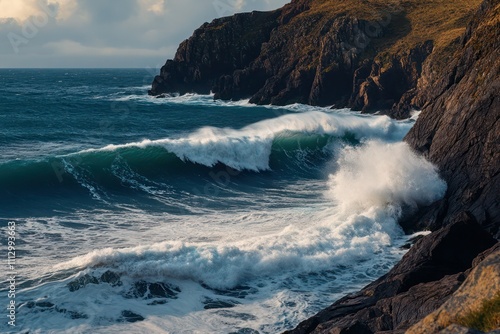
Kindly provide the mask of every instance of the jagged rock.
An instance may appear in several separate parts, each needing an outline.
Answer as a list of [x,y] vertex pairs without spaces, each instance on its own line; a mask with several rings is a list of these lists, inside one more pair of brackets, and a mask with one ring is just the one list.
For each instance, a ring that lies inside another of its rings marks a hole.
[[142,316],[133,312],[128,310],[125,310],[121,312],[121,318],[117,321],[122,322],[128,322],[132,323],[142,321],[146,319]]
[[467,271],[472,265],[474,259],[484,251],[496,245],[496,240],[480,228],[478,224],[464,215],[465,220],[457,222],[419,240],[393,269],[386,275],[369,285],[359,292],[341,299],[331,306],[309,319],[303,322],[295,329],[286,333],[292,334],[321,333],[372,333],[384,331],[402,332],[428,314],[442,305],[459,287],[466,277]]
[[144,281],[139,281],[134,284],[132,289],[127,293],[125,297],[130,298],[141,298],[148,299],[159,298],[163,298],[176,299],[178,294],[181,291],[178,287],[168,284],[160,282],[156,283],[151,283]]
[[[408,117],[411,109],[422,107],[425,101],[417,97],[417,85],[430,55],[441,60],[445,57],[439,51],[449,47],[449,40],[466,25],[464,18],[480,0],[474,0],[459,4],[452,10],[440,3],[420,3],[416,7],[409,1],[370,1],[346,0],[341,3],[332,1],[295,0],[276,11],[238,14],[228,18],[217,19],[200,27],[189,39],[181,44],[173,60],[168,60],[152,84],[150,95],[160,95],[164,93],[208,93],[213,90],[216,99],[232,100],[250,98],[250,103],[284,105],[294,103],[304,103],[323,106],[349,107],[366,112],[385,111],[398,118]],[[426,32],[419,17],[424,11],[426,16],[435,17],[434,24],[443,21],[433,32]],[[433,40],[440,40],[437,48]]]
[[431,333],[437,333],[442,331],[462,317],[471,312],[478,311],[481,307],[483,302],[489,300],[493,299],[500,290],[500,247],[496,247],[492,254],[480,262],[477,266],[468,276],[466,280],[460,288],[437,310],[427,316],[417,324],[411,327],[407,332],[408,334]]
[[68,289],[72,292],[79,290],[79,289],[84,287],[89,284],[99,284],[99,282],[97,278],[91,275],[87,274],[86,274],[72,281],[67,284]]
[[438,228],[453,221],[455,214],[466,209],[490,232],[500,238],[500,202],[498,197],[500,186],[500,93],[500,58],[497,53],[500,48],[500,17],[498,9],[499,0],[486,0],[483,4],[461,40],[461,47],[454,56],[449,59],[448,66],[443,66],[438,72],[437,79],[419,94],[427,100],[420,117],[405,139],[410,145],[439,167],[442,175],[448,184],[448,191],[444,200],[430,209],[424,209],[423,214],[415,216],[413,220],[405,223],[408,229]]
[[211,24],[206,23],[196,30],[191,38],[182,42],[173,60],[168,60],[161,70],[160,75],[155,78],[149,93],[153,95],[160,95],[164,93],[183,93],[194,92],[208,94],[211,90],[216,80],[222,76],[233,73],[234,71],[245,67],[259,55],[262,43],[268,40],[271,30],[278,25],[277,19],[281,11],[267,12],[256,12],[245,13],[214,20]]
[[108,283],[112,286],[120,286],[123,284],[120,279],[120,275],[118,275],[118,274],[108,270],[109,271],[107,271],[101,275],[100,280],[102,282]]
[[223,296],[236,298],[243,299],[247,297],[249,295],[257,293],[257,289],[254,288],[249,286],[241,285],[235,287],[230,289],[215,289],[208,286],[209,285],[202,284],[203,287],[214,292],[215,294]]

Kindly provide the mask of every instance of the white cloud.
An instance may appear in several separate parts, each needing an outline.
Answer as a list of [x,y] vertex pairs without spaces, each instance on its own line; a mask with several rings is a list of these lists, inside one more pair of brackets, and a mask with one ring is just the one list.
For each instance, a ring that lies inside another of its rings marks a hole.
[[61,56],[88,56],[97,57],[101,56],[106,57],[119,57],[125,54],[129,57],[148,57],[163,56],[167,53],[172,52],[172,48],[164,47],[157,49],[135,48],[98,47],[86,46],[74,41],[68,40],[62,40],[64,41],[50,42],[43,46],[50,52],[51,51]]
[[[62,64],[73,67],[106,66],[110,63],[110,58],[116,57],[116,65],[137,67],[142,62],[144,66],[156,64],[172,57],[179,43],[190,36],[194,30],[204,23],[220,16],[229,15],[241,11],[276,9],[290,0],[114,0],[0,0],[0,67],[47,66],[49,57],[60,60],[53,65]],[[21,37],[22,42],[14,48],[8,37],[15,35]]]
[[139,0],[142,9],[154,13],[154,14],[159,15],[163,14],[165,10],[165,0]]
[[77,7],[77,0],[0,0],[0,19],[7,19],[11,18],[21,23],[33,17],[42,16],[49,16],[58,19],[66,19],[73,14]]

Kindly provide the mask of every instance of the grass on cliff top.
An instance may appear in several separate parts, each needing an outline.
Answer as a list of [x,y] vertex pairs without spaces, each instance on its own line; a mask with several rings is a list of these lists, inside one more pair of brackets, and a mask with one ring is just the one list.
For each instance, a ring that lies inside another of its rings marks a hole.
[[500,292],[498,292],[494,298],[490,300],[484,302],[482,306],[478,311],[470,313],[458,319],[457,323],[461,325],[469,328],[473,328],[485,332],[489,332],[500,327]]
[[409,21],[410,30],[404,36],[395,43],[391,43],[382,48],[392,53],[408,49],[427,40],[433,40],[437,48],[445,47],[462,34],[465,30],[466,25],[472,15],[478,8],[483,0],[361,0],[312,0],[311,10],[301,14],[305,16],[320,13],[329,16],[344,14],[367,20],[381,20],[395,23],[390,27],[395,33],[399,29],[397,19],[403,16]]

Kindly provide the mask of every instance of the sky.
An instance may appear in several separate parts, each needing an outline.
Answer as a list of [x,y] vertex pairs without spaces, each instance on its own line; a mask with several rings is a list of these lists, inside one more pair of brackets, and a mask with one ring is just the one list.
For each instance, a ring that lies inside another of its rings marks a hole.
[[193,31],[205,22],[210,22],[215,18],[253,10],[269,10],[281,7],[291,0],[0,0],[0,68],[107,68],[111,67],[126,68],[157,68],[164,64],[166,60],[173,57],[180,42],[189,37]]

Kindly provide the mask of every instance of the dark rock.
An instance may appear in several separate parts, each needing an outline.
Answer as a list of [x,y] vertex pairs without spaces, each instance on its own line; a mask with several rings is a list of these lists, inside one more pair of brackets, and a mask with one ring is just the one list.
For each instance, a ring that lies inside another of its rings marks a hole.
[[189,92],[206,93],[210,92],[216,80],[225,75],[232,75],[235,70],[244,68],[259,55],[262,43],[268,40],[270,32],[278,25],[278,17],[281,11],[269,12],[256,12],[240,14],[214,20],[211,24],[206,23],[196,30],[191,38],[181,43],[174,59],[167,61],[161,70],[160,75],[155,78],[149,93],[153,95],[159,95],[163,93],[179,93],[183,94]]
[[373,333],[381,331],[403,331],[443,304],[447,299],[461,284],[465,280],[466,272],[472,265],[474,259],[483,252],[496,244],[496,240],[487,233],[472,219],[464,214],[464,219],[422,238],[410,250],[396,266],[386,275],[369,285],[359,292],[343,298],[328,308],[302,323],[295,329],[286,333]]
[[84,287],[89,284],[99,284],[99,282],[97,278],[91,275],[87,274],[86,274],[82,276],[73,281],[69,282],[67,285],[68,289],[72,292],[79,290],[79,289]]
[[120,280],[120,275],[108,270],[109,271],[107,271],[101,275],[100,280],[102,282],[108,283],[112,286],[120,286],[123,284]]
[[403,48],[391,48],[401,39],[410,34],[413,25],[406,13],[412,11],[412,6],[396,8],[390,4],[350,1],[351,9],[347,10],[340,5],[331,4],[327,10],[318,10],[311,0],[295,0],[278,10],[269,12],[252,12],[214,20],[211,24],[206,23],[196,30],[191,38],[181,43],[174,59],[168,60],[154,80],[149,94],[159,96],[165,93],[183,93],[193,92],[205,94],[213,91],[215,99],[232,100],[250,98],[250,103],[282,105],[300,103],[324,106],[349,107],[366,112],[385,111],[398,118],[408,117],[411,109],[421,106],[418,99],[414,99],[418,82],[426,60],[434,50],[433,40],[423,40]]
[[146,319],[144,317],[140,315],[128,310],[125,310],[121,312],[121,318],[117,321],[122,322],[128,322],[132,323],[136,322],[143,321]]
[[251,294],[255,294],[258,290],[254,288],[249,286],[240,285],[230,289],[214,289],[204,284],[202,284],[203,287],[214,292],[215,294],[223,296],[243,299],[249,295]]
[[178,294],[181,291],[178,287],[168,284],[160,282],[156,283],[151,283],[144,281],[135,282],[135,283],[132,289],[127,293],[125,297],[130,298],[141,298],[148,299],[159,298],[163,298],[176,299]]
[[46,301],[42,302],[41,300],[40,302],[36,302],[35,305],[35,306],[43,308],[50,308],[54,307],[54,304],[50,302]]
[[[420,95],[427,100],[420,117],[405,139],[412,147],[423,154],[439,168],[448,185],[448,190],[444,200],[430,208],[424,209],[420,216],[416,216],[413,221],[407,222],[407,226],[416,229],[429,228],[434,230],[452,222],[460,211],[469,211],[482,226],[496,236],[500,238],[500,202],[498,197],[500,186],[500,58],[497,53],[500,48],[500,21],[494,8],[499,5],[497,0],[486,0],[482,5],[475,18],[469,25],[461,42],[462,46],[442,69],[426,69],[438,72],[437,79],[426,87],[421,87]],[[427,78],[431,74],[423,73]]]
[[53,303],[46,301],[40,301],[36,302],[30,301],[24,304],[27,308],[32,308],[36,307],[48,309],[46,308],[53,308],[55,305]]
[[215,300],[210,298],[206,298],[203,302],[204,306],[204,309],[212,309],[227,308],[231,308],[239,304],[240,303],[232,300]]
[[88,316],[85,314],[79,312],[67,310],[68,309],[60,308],[56,307],[55,310],[60,313],[64,314],[70,317],[70,319],[76,320],[77,319],[88,319]]
[[236,312],[229,310],[220,310],[216,312],[216,313],[221,316],[228,318],[238,319],[248,321],[256,321],[257,317],[251,314],[245,313]]
[[159,300],[155,300],[147,304],[152,306],[159,305],[163,305],[167,303],[167,300],[163,299]]
[[259,334],[259,332],[253,329],[249,328],[243,328],[241,329],[237,330],[239,331],[228,333],[231,334]]

